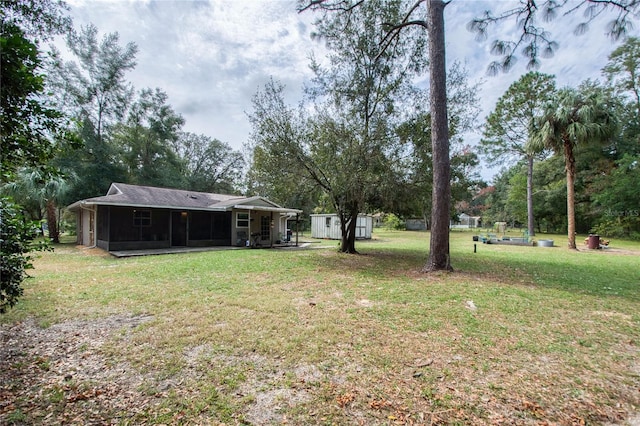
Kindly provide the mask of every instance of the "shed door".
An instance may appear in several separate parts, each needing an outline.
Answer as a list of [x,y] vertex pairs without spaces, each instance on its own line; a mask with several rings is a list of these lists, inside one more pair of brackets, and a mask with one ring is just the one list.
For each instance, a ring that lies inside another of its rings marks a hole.
[[185,211],[173,211],[171,218],[171,246],[187,246],[187,223],[188,213]]
[[362,217],[358,216],[356,223],[356,238],[369,238],[368,227],[368,217]]

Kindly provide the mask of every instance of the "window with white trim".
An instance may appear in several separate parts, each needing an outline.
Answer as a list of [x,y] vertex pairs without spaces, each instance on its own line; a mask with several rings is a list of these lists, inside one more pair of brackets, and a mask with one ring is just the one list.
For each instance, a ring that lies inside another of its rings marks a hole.
[[236,215],[236,228],[248,228],[249,226],[249,213],[245,212],[237,212]]

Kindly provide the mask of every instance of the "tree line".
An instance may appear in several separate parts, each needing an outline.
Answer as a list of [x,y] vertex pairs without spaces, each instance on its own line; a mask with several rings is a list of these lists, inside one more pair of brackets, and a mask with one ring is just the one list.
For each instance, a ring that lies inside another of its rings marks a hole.
[[574,88],[556,88],[554,76],[533,72],[527,73],[509,87],[487,119],[479,149],[488,162],[504,166],[490,187],[484,188],[466,208],[490,223],[500,221],[527,226],[530,235],[540,232],[568,232],[570,247],[575,248],[574,234],[592,232],[612,237],[640,239],[640,207],[637,194],[640,181],[640,38],[630,37],[610,54],[602,69],[602,81],[585,81]]

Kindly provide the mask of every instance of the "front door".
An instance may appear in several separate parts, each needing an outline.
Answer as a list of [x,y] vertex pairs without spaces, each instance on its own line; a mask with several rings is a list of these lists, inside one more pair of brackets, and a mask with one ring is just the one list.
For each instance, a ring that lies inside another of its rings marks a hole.
[[270,242],[271,236],[271,220],[270,216],[261,216],[261,220],[260,224],[261,226],[260,230],[261,238],[260,236],[261,242],[261,244],[267,244]]
[[184,211],[172,211],[171,230],[171,246],[187,246],[187,234],[188,212]]

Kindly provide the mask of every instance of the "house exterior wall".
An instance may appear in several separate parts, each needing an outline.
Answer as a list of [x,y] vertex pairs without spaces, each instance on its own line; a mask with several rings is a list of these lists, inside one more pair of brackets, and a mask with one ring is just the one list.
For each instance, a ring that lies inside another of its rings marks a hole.
[[79,209],[77,214],[76,227],[76,243],[85,246],[93,246],[95,243],[95,211],[88,209]]
[[[232,222],[231,220],[233,244],[237,246],[246,246],[248,241],[250,241],[250,236],[252,232],[251,227],[252,219],[250,210],[233,210],[232,213]],[[252,220],[255,221],[255,216]]]
[[233,244],[239,246],[246,246],[247,242],[251,245],[255,240],[259,241],[261,246],[271,246],[286,235],[286,230],[280,219],[280,213],[276,212],[256,210],[252,210],[234,209],[232,220],[232,234]]
[[257,241],[261,247],[270,247],[286,238],[287,218],[292,213],[272,205],[264,206],[265,210],[260,210],[262,206],[250,205],[247,209],[235,208],[231,211],[142,207],[134,207],[119,205],[93,204],[94,210],[81,206],[75,209],[77,217],[78,244],[94,245],[108,251],[118,251],[152,249],[161,249],[173,247],[204,247],[242,245]]

